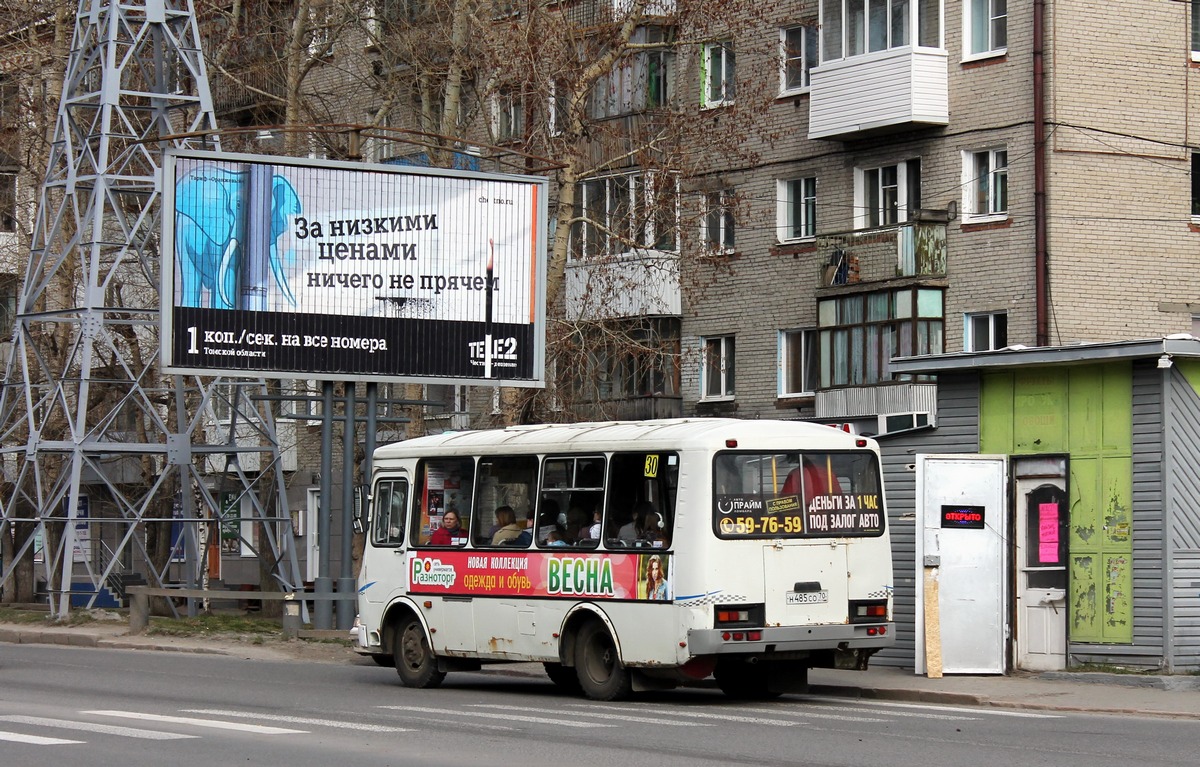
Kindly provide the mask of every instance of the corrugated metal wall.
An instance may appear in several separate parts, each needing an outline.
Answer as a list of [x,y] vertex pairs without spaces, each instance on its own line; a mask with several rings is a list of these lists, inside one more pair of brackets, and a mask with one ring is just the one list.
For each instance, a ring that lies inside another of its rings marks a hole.
[[979,435],[978,431],[979,391],[977,374],[941,375],[938,382],[937,428],[880,437],[893,552],[894,615],[897,631],[897,644],[875,655],[871,663],[883,666],[913,667],[915,659],[915,474],[915,454],[978,453]]
[[1173,650],[1171,669],[1178,671],[1200,669],[1200,397],[1185,377],[1172,370],[1166,392],[1167,401],[1166,416],[1165,487],[1169,505],[1170,523],[1167,553],[1170,571],[1171,593],[1165,612],[1170,621]]

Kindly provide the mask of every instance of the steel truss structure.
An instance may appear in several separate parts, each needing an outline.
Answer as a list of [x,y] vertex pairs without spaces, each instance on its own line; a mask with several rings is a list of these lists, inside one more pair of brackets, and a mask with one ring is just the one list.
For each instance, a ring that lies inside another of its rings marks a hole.
[[[28,580],[45,581],[52,613],[61,618],[75,605],[94,606],[104,590],[136,578],[155,586],[204,584],[212,536],[233,529],[272,568],[280,590],[293,591],[300,581],[274,423],[264,381],[162,376],[158,370],[160,333],[160,156],[166,148],[214,148],[216,124],[192,0],[80,0],[46,175],[42,188],[0,405],[0,456],[3,462],[0,585],[12,595],[33,593]],[[258,533],[246,537],[247,521]],[[214,427],[213,410],[223,415]]]

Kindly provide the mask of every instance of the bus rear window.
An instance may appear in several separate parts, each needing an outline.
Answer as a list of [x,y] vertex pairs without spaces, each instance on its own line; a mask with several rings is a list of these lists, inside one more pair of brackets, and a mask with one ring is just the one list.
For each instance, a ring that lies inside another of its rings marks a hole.
[[714,501],[713,528],[718,537],[727,539],[877,536],[883,533],[885,523],[879,465],[875,455],[869,452],[793,453],[762,453],[728,452],[714,457]]

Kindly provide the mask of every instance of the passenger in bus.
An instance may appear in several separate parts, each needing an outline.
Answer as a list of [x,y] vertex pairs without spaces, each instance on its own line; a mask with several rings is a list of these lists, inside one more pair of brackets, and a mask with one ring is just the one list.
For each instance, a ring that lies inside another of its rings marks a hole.
[[834,495],[841,494],[842,490],[836,476],[829,474],[824,468],[819,466],[807,457],[803,457],[801,466],[789,472],[779,495],[799,495],[801,488],[801,472],[803,472],[803,487],[804,493],[803,508],[807,509],[815,496]]
[[517,536],[504,543],[508,546],[519,547],[527,547],[532,543],[534,530],[535,514],[534,510],[531,508],[526,511],[526,517],[525,526]]
[[668,600],[668,585],[663,572],[661,556],[654,554],[647,559],[645,582],[645,597],[650,600]]
[[632,519],[620,528],[617,533],[617,539],[618,545],[633,546],[644,537],[647,523],[650,519],[650,515],[658,516],[654,505],[647,501],[640,501],[635,504]]
[[551,531],[556,531],[559,535],[560,540],[566,540],[566,516],[561,510],[557,501],[544,497],[541,506],[541,512],[538,518],[536,537],[539,544],[545,544]]
[[524,530],[523,526],[517,523],[514,510],[509,505],[502,505],[496,509],[495,513],[497,521],[501,526],[493,535],[490,542],[493,546],[503,544],[520,536]]
[[647,511],[644,517],[641,533],[637,545],[658,548],[667,548],[667,542],[665,531],[665,525],[661,514],[655,511]]
[[562,533],[557,528],[553,528],[548,532],[546,540],[543,543],[544,546],[555,547],[565,547],[570,545],[565,539]]
[[460,545],[465,542],[465,532],[462,528],[458,512],[454,509],[447,509],[443,515],[441,526],[434,531],[430,539],[430,544],[443,546]]
[[593,512],[591,525],[587,529],[587,539],[597,541],[600,539],[602,526],[602,511],[598,508]]

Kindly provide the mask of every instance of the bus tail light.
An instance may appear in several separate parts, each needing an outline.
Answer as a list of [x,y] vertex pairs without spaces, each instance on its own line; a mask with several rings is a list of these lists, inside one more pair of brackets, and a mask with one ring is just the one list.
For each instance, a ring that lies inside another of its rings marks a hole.
[[882,622],[888,620],[888,609],[886,600],[851,600],[850,605],[850,623],[867,623]]
[[765,621],[765,607],[761,604],[743,604],[739,605],[718,605],[714,607],[714,628],[720,629],[745,628],[761,628]]

